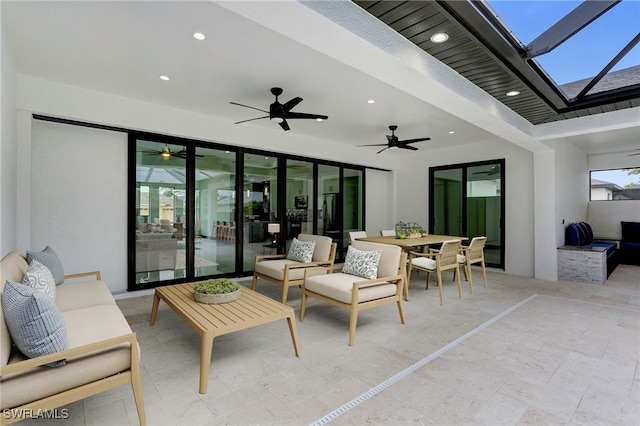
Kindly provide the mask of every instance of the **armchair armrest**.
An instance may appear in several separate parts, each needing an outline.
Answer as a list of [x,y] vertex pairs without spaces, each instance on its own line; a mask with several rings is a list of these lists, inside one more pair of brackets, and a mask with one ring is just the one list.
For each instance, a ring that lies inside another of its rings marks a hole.
[[138,351],[133,345],[137,345],[136,333],[130,333],[128,334],[105,340],[50,354],[28,359],[21,361],[5,365],[0,367],[0,377],[10,374],[17,373],[63,359],[68,359],[73,357],[107,349],[127,343],[131,345],[131,351]]
[[293,264],[289,264],[285,265],[285,269],[298,269],[302,268],[319,267],[327,267],[329,266],[329,262],[305,262],[303,263]]
[[277,259],[286,258],[286,254],[275,254],[273,255],[259,255],[255,257],[255,261],[256,263],[263,260]]
[[68,279],[72,279],[84,277],[89,276],[95,276],[96,280],[101,280],[101,272],[99,271],[88,271],[90,272],[85,272],[73,274],[64,275],[65,280]]
[[328,274],[332,272],[332,268],[321,266],[318,266],[314,267],[309,267],[305,269],[304,274],[305,281],[309,273],[316,272],[324,271],[327,275]]
[[356,289],[368,287],[383,283],[398,281],[403,279],[403,275],[394,275],[396,276],[383,277],[372,280],[354,281],[353,284],[353,290],[356,291],[358,290]]

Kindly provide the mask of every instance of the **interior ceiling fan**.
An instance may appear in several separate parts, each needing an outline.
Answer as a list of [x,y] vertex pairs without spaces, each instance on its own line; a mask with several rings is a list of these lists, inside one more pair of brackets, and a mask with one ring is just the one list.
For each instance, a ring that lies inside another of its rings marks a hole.
[[[159,151],[150,149],[142,148],[141,147],[141,151],[146,154],[156,155],[160,155],[164,159],[168,159],[172,157],[176,157],[180,158],[185,159],[187,155],[186,148],[179,151],[172,152],[167,144]],[[203,155],[195,154],[196,157],[203,157]]]
[[361,147],[364,146],[384,146],[385,148],[381,149],[376,153],[378,154],[388,149],[394,149],[398,148],[411,150],[416,151],[419,149],[415,147],[408,144],[424,141],[432,139],[428,137],[404,140],[399,140],[397,136],[395,136],[395,131],[398,126],[396,125],[390,125],[389,128],[393,134],[389,135],[386,135],[388,141],[387,144],[379,144],[357,145]]
[[304,99],[296,97],[283,104],[278,101],[278,97],[283,93],[283,88],[275,87],[270,89],[271,93],[275,96],[275,101],[270,106],[268,111],[258,108],[234,102],[230,102],[230,104],[236,105],[260,111],[268,114],[268,115],[240,121],[235,123],[236,124],[267,118],[281,126],[283,130],[287,131],[291,129],[287,123],[287,119],[314,119],[318,121],[322,121],[328,119],[328,116],[324,115],[313,114],[297,112],[292,112],[290,111]]
[[474,175],[483,174],[490,176],[501,173],[500,172],[500,167],[499,165],[495,165],[488,170],[475,172],[473,173]]

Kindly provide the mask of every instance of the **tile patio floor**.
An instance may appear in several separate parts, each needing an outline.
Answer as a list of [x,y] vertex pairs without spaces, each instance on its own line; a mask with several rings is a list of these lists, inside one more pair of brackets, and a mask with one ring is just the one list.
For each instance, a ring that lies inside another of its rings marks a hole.
[[[414,275],[410,287],[411,301],[404,302],[406,325],[401,325],[394,304],[360,313],[355,345],[348,347],[348,312],[310,299],[305,320],[297,325],[302,357],[296,359],[285,320],[218,338],[215,342],[207,395],[198,394],[199,336],[162,302],[155,327],[148,326],[152,295],[118,300],[119,304],[139,338],[142,354],[142,374],[148,425],[298,425],[330,423],[334,425],[423,425],[515,425],[519,424],[640,425],[640,266],[619,265],[604,286],[561,281],[551,282],[488,271],[489,289],[483,287],[479,270],[474,270],[474,295],[470,295],[463,285],[463,299],[459,299],[450,274],[446,274],[444,292],[445,305],[440,307],[435,283],[425,292],[423,275]],[[68,420],[27,420],[22,425],[119,425],[138,424],[131,389],[126,386],[67,406]],[[261,280],[257,290],[279,300],[279,288]],[[294,288],[289,291],[289,303],[299,315],[300,291]]]

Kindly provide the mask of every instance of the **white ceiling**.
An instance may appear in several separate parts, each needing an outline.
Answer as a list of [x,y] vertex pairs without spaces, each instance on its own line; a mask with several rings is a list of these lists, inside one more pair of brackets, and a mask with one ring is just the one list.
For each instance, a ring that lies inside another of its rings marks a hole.
[[[268,90],[275,86],[284,88],[281,103],[300,95],[304,100],[293,111],[329,115],[328,121],[290,120],[291,132],[353,145],[385,143],[389,125],[398,124],[397,136],[401,139],[432,137],[431,141],[416,144],[422,151],[499,139],[505,133],[497,132],[494,125],[471,124],[468,119],[469,112],[457,114],[438,108],[438,99],[425,100],[423,96],[415,96],[375,77],[376,72],[363,72],[281,33],[232,11],[237,5],[204,1],[148,1],[74,2],[1,1],[3,31],[8,36],[17,71],[22,74],[215,116],[234,122],[264,115],[258,111],[229,104],[233,101],[267,110],[274,98]],[[638,148],[638,127],[617,128],[614,141],[603,131],[588,137],[573,135],[570,140],[588,153],[617,152]],[[284,11],[291,6],[293,15],[300,4],[278,1],[272,5]],[[277,125],[265,119],[237,125],[271,127]],[[328,37],[326,33],[312,34],[313,28],[304,28],[306,39]],[[196,30],[208,36],[205,41],[197,41],[191,36]],[[164,73],[172,78],[167,83],[158,78]],[[376,100],[375,105],[366,103],[371,98]]]

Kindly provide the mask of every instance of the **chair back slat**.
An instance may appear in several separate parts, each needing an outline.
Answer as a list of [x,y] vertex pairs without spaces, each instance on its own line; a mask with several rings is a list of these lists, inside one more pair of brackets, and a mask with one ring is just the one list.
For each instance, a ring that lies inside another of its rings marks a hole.
[[468,250],[466,255],[469,256],[469,260],[472,262],[477,260],[481,260],[483,257],[483,251],[487,241],[487,237],[474,237],[471,242],[469,246],[469,250]]
[[461,241],[459,240],[449,240],[442,243],[440,251],[441,254],[440,259],[440,267],[445,267],[457,264],[457,255],[460,249]]

